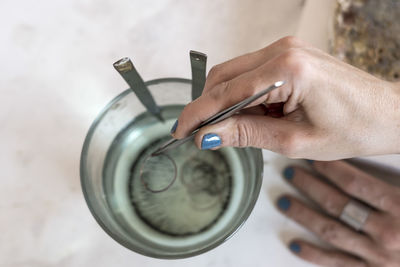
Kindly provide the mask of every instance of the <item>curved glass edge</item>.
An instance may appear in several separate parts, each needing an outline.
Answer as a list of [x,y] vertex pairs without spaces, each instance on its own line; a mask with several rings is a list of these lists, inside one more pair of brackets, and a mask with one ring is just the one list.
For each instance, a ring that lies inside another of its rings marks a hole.
[[[85,201],[90,212],[96,221],[100,226],[110,237],[123,246],[131,251],[130,244],[125,241],[126,240],[121,239],[112,233],[96,214],[93,208],[89,205],[90,201],[85,185],[84,178],[86,175],[84,167],[86,165],[86,161],[88,152],[89,144],[92,138],[94,131],[102,119],[113,104],[128,94],[133,92],[128,88],[112,99],[100,112],[90,126],[85,138],[81,152],[80,161],[80,182]],[[183,83],[192,84],[190,79],[175,77],[169,78],[162,78],[150,80],[144,83],[147,85],[152,85],[160,83],[175,82],[179,82]],[[135,251],[143,255],[156,258],[160,258],[159,256],[139,249]],[[165,257],[165,259],[172,259],[177,257]]]
[[[105,106],[97,116],[91,125],[85,138],[80,159],[80,181],[83,194],[87,205],[92,215],[100,226],[110,237],[130,251],[134,251],[143,255],[160,259],[179,259],[192,257],[206,252],[215,248],[229,239],[244,225],[254,208],[255,204],[258,199],[261,188],[263,176],[263,170],[264,166],[262,153],[260,149],[250,147],[245,149],[252,150],[256,158],[255,160],[260,162],[261,170],[256,170],[260,176],[256,177],[255,190],[256,195],[249,204],[249,208],[242,216],[242,222],[211,245],[200,250],[181,255],[160,255],[138,249],[132,249],[129,243],[113,234],[96,214],[92,207],[88,204],[90,203],[89,197],[85,188],[84,177],[86,177],[84,167],[86,162],[86,158],[90,141],[92,139],[93,133],[101,120],[113,104],[131,92],[130,87],[118,95]],[[174,82],[191,83],[191,79],[181,78],[162,78],[158,79],[155,79],[145,82],[146,85],[150,85],[167,82]]]
[[184,257],[175,257],[176,259],[181,258],[186,258],[195,256],[203,253],[215,248],[228,240],[238,231],[239,231],[246,222],[254,208],[259,196],[261,189],[263,177],[264,165],[262,153],[261,149],[256,148],[252,147],[246,148],[236,148],[239,149],[244,149],[251,150],[247,153],[251,153],[255,155],[255,163],[257,167],[257,160],[261,169],[256,168],[255,172],[260,174],[255,177],[256,181],[254,186],[255,188],[254,192],[255,196],[251,200],[248,205],[249,207],[243,215],[241,219],[242,221],[239,225],[235,225],[231,231],[227,233],[214,243],[201,250],[191,253],[186,254]]

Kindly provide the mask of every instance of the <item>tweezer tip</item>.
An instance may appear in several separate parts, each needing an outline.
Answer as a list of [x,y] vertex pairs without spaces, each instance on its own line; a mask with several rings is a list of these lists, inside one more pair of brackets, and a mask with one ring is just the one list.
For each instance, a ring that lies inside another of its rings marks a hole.
[[157,155],[161,154],[160,151],[159,147],[158,149],[150,154],[151,157],[157,156]]

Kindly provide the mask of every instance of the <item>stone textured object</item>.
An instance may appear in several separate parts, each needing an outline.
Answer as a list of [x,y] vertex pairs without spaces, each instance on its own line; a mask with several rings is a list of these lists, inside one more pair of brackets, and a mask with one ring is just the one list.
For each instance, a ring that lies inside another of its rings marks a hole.
[[390,81],[400,81],[400,19],[400,2],[396,0],[382,0],[378,1],[364,0],[338,0],[336,10],[334,17],[333,36],[331,43],[331,53],[335,56],[380,78]]

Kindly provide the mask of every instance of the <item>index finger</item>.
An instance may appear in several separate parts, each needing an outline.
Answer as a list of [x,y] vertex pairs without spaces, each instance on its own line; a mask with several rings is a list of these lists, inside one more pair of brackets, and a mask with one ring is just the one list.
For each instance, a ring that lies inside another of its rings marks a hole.
[[245,73],[229,81],[223,82],[212,89],[204,93],[194,101],[188,104],[184,109],[178,119],[178,125],[173,136],[179,139],[188,135],[201,123],[213,115],[268,87],[277,81],[282,80],[286,82],[283,86],[273,91],[250,104],[248,107],[255,106],[268,100],[268,102],[286,102],[291,93],[291,84],[288,73],[279,65],[280,60],[274,59],[255,69]]
[[208,74],[203,92],[206,92],[210,90],[220,83],[230,80],[239,75],[257,68],[278,55],[291,48],[297,48],[310,46],[297,38],[292,36],[288,36],[278,40],[271,44],[266,47],[254,52],[248,53],[232,59],[225,62],[217,65],[212,68]]

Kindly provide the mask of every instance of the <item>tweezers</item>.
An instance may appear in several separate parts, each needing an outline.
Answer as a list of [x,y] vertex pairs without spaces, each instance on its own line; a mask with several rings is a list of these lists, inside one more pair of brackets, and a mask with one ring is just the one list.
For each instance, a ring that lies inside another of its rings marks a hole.
[[162,146],[152,153],[152,157],[158,155],[166,151],[177,147],[193,139],[195,135],[199,130],[201,128],[207,125],[211,125],[219,122],[232,116],[242,109],[244,108],[259,98],[267,94],[273,90],[277,88],[282,86],[285,82],[283,81],[279,81],[274,83],[274,84],[252,96],[251,96],[236,104],[212,116],[203,122],[188,136],[184,138],[180,139],[175,139],[173,138],[164,143]]

